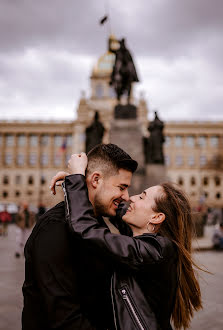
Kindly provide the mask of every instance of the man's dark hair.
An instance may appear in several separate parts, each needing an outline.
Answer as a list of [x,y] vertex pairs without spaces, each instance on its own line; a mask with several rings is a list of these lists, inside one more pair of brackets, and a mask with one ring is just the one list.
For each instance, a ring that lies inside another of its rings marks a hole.
[[100,144],[91,149],[87,155],[88,156],[88,160],[87,175],[91,174],[96,170],[101,170],[105,176],[115,175],[119,169],[124,169],[129,171],[133,173],[137,169],[138,163],[134,160],[123,150],[116,145],[111,143],[109,144]]

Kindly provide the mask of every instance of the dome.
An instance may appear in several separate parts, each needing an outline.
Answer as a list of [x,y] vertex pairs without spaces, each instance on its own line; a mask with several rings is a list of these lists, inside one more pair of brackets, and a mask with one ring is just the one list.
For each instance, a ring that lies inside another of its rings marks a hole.
[[[105,53],[105,54],[100,57],[93,69],[92,75],[95,76],[106,76],[111,74],[112,72],[115,60],[115,54],[109,50]],[[119,46],[118,42],[114,35],[110,35],[108,42],[108,49],[111,49],[116,50]]]
[[93,75],[100,75],[98,76],[110,75],[112,72],[113,67],[115,59],[115,54],[111,52],[107,51],[105,54],[100,57],[93,69]]

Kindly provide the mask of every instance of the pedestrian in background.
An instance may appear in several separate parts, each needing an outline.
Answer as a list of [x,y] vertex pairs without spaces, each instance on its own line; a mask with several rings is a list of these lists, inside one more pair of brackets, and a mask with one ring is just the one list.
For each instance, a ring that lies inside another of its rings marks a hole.
[[35,222],[35,216],[34,212],[30,211],[29,207],[27,202],[23,202],[23,203],[16,217],[17,230],[16,231],[16,247],[15,258],[19,258],[22,253],[26,242],[29,236],[30,235]]
[[214,231],[212,238],[212,241],[215,249],[219,250],[223,250],[223,223],[222,221]]
[[4,211],[0,212],[0,223],[2,224],[2,228],[1,235],[6,236],[8,235],[8,223],[11,222],[12,218],[10,214],[7,210],[7,206],[5,204],[4,206]]

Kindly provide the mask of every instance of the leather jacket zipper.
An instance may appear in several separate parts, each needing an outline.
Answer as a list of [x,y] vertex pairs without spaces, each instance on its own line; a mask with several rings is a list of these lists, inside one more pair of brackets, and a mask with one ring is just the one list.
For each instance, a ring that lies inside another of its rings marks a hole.
[[63,181],[61,185],[64,193],[65,200],[66,210],[66,217],[68,220],[69,216],[69,207],[67,195],[66,191],[65,184]]
[[113,313],[114,321],[115,329],[118,330],[117,325],[115,311],[114,304],[113,289],[113,276],[112,274],[111,281],[111,290],[110,288],[111,292],[111,296],[112,304]]
[[126,303],[128,305],[129,309],[131,312],[134,319],[140,330],[145,330],[144,326],[143,326],[141,321],[138,315],[137,314],[137,313],[134,306],[133,305],[126,289],[121,289],[120,291],[123,299]]

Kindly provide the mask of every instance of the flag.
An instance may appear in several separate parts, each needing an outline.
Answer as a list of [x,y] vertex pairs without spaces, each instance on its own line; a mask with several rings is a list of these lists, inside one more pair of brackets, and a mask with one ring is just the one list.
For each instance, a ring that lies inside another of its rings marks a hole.
[[67,140],[65,137],[59,151],[61,152],[59,153],[62,153],[66,150],[67,146]]
[[100,20],[99,24],[100,22],[100,25],[103,25],[108,19],[108,15],[106,15]]

